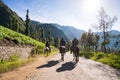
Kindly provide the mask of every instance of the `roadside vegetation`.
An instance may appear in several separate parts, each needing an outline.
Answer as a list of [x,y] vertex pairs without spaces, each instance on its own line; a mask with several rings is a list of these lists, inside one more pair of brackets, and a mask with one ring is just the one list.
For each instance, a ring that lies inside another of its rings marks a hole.
[[10,71],[21,66],[25,65],[25,64],[30,62],[36,59],[34,58],[32,58],[32,57],[25,60],[20,60],[18,55],[14,54],[15,55],[11,55],[9,59],[7,60],[2,61],[1,59],[0,66],[0,73],[2,73]]
[[[115,47],[114,48],[110,46],[107,46],[111,43],[113,42],[111,41],[112,35],[110,35],[109,30],[112,28],[113,24],[117,19],[117,17],[115,16],[112,18],[108,15],[107,14],[103,8],[102,7],[100,12],[99,10],[98,21],[99,21],[97,25],[95,26],[96,30],[98,30],[102,32],[102,35],[96,34],[93,33],[92,30],[90,30],[87,32],[83,33],[80,39],[80,56],[85,56],[83,57],[88,58],[96,61],[101,62],[108,65],[118,69],[120,69],[120,49]],[[113,43],[114,45],[111,46],[118,46],[119,42],[117,41]],[[115,39],[115,36],[114,37]]]
[[[0,40],[2,40],[6,39],[10,41],[12,41],[18,45],[18,44],[25,45],[29,45],[34,47],[32,51],[33,51],[29,58],[25,59],[26,60],[21,60],[19,55],[15,54],[10,56],[9,59],[5,60],[2,59],[0,55],[0,73],[1,73],[5,72],[10,71],[21,66],[25,65],[25,64],[30,62],[36,59],[36,56],[40,55],[43,56],[45,55],[43,54],[45,45],[44,43],[37,41],[29,37],[24,35],[11,30],[2,26],[0,26]],[[49,55],[54,54],[57,50],[55,47],[51,46],[52,50],[53,51],[49,53]]]
[[103,63],[108,65],[117,69],[120,69],[120,54],[119,53],[113,54],[115,53],[108,53],[100,52],[94,53],[96,52],[90,53],[84,52],[80,52],[80,56],[82,56],[88,59],[90,59]]

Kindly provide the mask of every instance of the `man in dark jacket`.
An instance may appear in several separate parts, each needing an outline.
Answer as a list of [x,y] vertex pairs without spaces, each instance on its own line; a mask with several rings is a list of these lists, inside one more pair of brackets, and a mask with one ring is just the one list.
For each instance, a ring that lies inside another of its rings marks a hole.
[[60,49],[59,47],[61,55],[61,60],[65,61],[64,60],[64,55],[66,51],[65,47],[66,45],[66,43],[63,38],[62,38],[60,42]]
[[77,61],[76,62],[76,64],[79,60],[79,47],[78,46],[79,42],[76,37],[75,37],[72,42],[71,51],[72,53],[73,51],[73,60]]
[[48,40],[46,43],[46,47],[50,47]]
[[72,42],[72,46],[75,47],[77,47],[79,43],[79,42],[76,37],[75,37]]
[[50,45],[48,41],[46,43],[46,49],[48,46],[50,52],[51,50]]
[[62,46],[66,46],[66,43],[63,38],[62,38],[60,42],[60,48]]

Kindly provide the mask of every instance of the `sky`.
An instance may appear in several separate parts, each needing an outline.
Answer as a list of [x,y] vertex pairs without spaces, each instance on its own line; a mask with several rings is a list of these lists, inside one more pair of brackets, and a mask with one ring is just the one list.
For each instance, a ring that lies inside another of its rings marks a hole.
[[98,18],[97,20],[98,14],[99,10],[100,12],[101,7],[103,7],[107,14],[111,17],[117,16],[118,19],[117,20],[114,24],[112,28],[114,30],[119,30],[120,32],[120,0],[3,0],[4,3],[14,11],[21,17],[25,20],[26,10],[29,9],[29,16],[31,20],[34,20],[45,23],[55,23],[66,26],[72,26],[78,29],[81,29],[87,31],[90,29],[93,29],[94,31],[94,26],[98,24]]

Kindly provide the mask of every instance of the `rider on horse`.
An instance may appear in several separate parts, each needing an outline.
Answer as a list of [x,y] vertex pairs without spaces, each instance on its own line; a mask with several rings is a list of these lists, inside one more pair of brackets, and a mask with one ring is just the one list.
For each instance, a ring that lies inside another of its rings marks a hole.
[[63,46],[64,49],[66,45],[66,43],[63,38],[62,38],[60,42],[60,50]]
[[50,48],[50,45],[48,41],[46,43],[46,47]]
[[[48,41],[47,41],[45,45],[46,46],[44,50],[44,53],[51,51],[50,45]],[[48,54],[47,53],[47,55],[48,55]]]
[[73,56],[77,58],[78,56],[79,58],[79,50],[78,46],[79,42],[76,37],[75,37],[72,42],[71,52],[73,52]]
[[63,38],[62,38],[60,42],[60,46],[66,46],[66,43]]
[[65,49],[66,43],[63,38],[62,38],[60,42],[60,48],[61,58],[64,62],[64,53],[66,52]]
[[75,37],[72,42],[72,46],[75,47],[77,47],[79,43],[79,42],[76,37]]

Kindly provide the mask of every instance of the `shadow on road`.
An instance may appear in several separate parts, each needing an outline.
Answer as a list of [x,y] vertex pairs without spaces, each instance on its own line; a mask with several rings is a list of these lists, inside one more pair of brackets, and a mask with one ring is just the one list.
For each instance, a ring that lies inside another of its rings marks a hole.
[[68,62],[64,64],[63,63],[61,67],[56,70],[56,72],[60,72],[64,71],[69,70],[69,71],[75,68],[76,64],[75,64],[72,62]]
[[58,59],[57,61],[51,60],[53,61],[49,61],[47,64],[40,66],[36,67],[36,69],[47,67],[51,67],[54,66],[59,63]]

